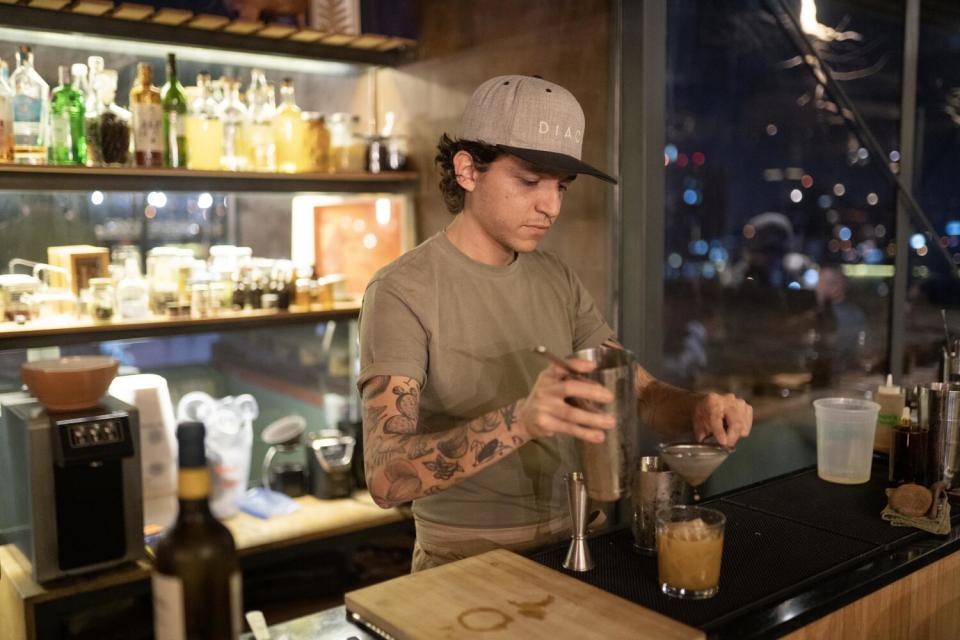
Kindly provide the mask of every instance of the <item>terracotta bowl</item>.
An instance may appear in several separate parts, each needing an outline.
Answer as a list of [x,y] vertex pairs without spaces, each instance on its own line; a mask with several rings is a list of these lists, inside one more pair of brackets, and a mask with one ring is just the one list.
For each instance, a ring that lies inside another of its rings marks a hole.
[[118,370],[118,361],[108,356],[74,356],[56,359],[23,363],[21,367],[21,377],[33,396],[48,409],[54,411],[72,411],[96,406],[99,400],[107,391]]

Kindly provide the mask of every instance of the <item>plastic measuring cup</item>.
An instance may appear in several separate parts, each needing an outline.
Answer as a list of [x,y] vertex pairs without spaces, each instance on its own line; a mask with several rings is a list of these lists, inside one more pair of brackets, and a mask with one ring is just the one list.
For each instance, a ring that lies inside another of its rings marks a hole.
[[880,405],[874,402],[859,399],[839,398],[823,398],[813,402],[816,419],[818,476],[826,481],[844,484],[861,484],[870,480],[874,436]]

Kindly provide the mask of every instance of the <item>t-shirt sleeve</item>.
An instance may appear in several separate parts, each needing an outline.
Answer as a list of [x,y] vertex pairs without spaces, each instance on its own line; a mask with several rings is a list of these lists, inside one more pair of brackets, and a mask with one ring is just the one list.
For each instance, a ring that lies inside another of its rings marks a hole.
[[427,332],[413,309],[405,302],[402,293],[386,281],[380,280],[369,284],[364,294],[359,323],[360,361],[360,372],[357,382],[358,391],[372,377],[382,375],[408,377],[417,381],[422,390],[425,382],[428,356],[428,339]]
[[568,269],[574,301],[574,350],[577,351],[600,346],[605,341],[615,337],[615,333],[609,326],[598,309],[594,300],[576,273]]

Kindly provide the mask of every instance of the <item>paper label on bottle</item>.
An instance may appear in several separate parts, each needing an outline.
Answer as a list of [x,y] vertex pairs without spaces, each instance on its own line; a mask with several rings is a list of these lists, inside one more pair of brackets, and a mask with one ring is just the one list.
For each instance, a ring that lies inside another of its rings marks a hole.
[[242,574],[238,571],[231,575],[229,584],[230,592],[231,620],[233,638],[238,638],[243,630],[242,623],[242,614],[243,610],[242,597]]
[[186,117],[174,111],[170,111],[166,115],[168,122],[168,130],[170,133],[171,137],[181,137],[185,136],[185,129]]
[[895,427],[898,423],[900,419],[900,415],[888,414],[882,414],[882,413],[878,415],[878,426],[885,427]]
[[52,114],[50,119],[51,127],[51,146],[56,147],[65,147],[70,148],[72,145],[70,116],[68,112],[57,113]]
[[163,137],[163,114],[161,106],[157,104],[135,104],[130,106],[133,114],[134,134],[134,144],[136,151],[147,154],[154,153],[162,153],[163,149],[162,141]]
[[42,101],[38,98],[32,98],[28,96],[18,95],[13,98],[14,124],[14,131],[18,144],[30,145],[38,144],[41,133],[42,107]]
[[[183,586],[181,579],[175,576],[154,573],[151,578],[153,597],[154,629],[155,640],[186,640]],[[234,637],[240,635],[236,633]]]

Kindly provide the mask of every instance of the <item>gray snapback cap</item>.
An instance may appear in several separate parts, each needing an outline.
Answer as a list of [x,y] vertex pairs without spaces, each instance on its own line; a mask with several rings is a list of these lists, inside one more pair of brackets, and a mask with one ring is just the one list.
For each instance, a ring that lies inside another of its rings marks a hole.
[[585,120],[582,108],[571,93],[559,85],[532,76],[510,75],[491,78],[477,88],[469,100],[462,116],[458,138],[489,144],[538,166],[575,174],[589,174],[615,184],[617,180],[582,161],[581,156]]

